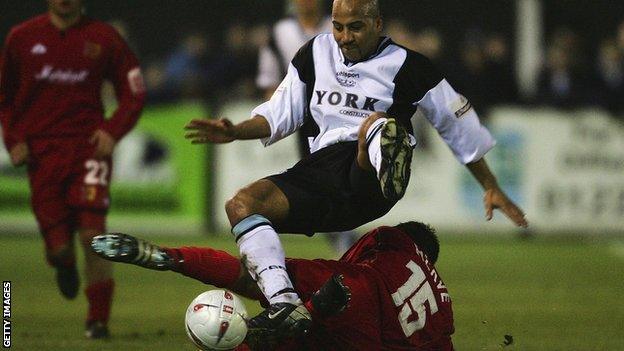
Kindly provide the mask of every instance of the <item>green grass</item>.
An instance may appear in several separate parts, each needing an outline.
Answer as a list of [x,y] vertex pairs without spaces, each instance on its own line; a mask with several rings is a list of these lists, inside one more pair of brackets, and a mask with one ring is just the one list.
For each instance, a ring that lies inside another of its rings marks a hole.
[[[456,331],[454,341],[457,350],[540,350],[557,351],[624,350],[624,256],[621,242],[615,246],[607,240],[597,242],[575,238],[567,239],[538,239],[531,241],[519,241],[514,238],[441,237],[442,250],[438,269],[451,293],[454,305]],[[1,237],[0,279],[12,281],[12,304],[13,350],[194,350],[184,333],[183,320],[186,306],[197,294],[209,288],[200,283],[172,273],[154,272],[123,264],[116,267],[117,287],[111,322],[112,339],[108,341],[90,341],[83,338],[83,322],[86,306],[83,295],[70,303],[61,298],[55,287],[53,271],[44,264],[41,241],[34,236],[26,238]],[[332,257],[331,252],[323,239],[287,236],[284,240],[288,255],[300,257]],[[206,245],[236,251],[229,236],[186,238],[154,238],[156,242],[171,245]],[[514,343],[510,346],[502,346],[505,335],[513,335]],[[257,305],[246,301],[251,314],[259,310]]]

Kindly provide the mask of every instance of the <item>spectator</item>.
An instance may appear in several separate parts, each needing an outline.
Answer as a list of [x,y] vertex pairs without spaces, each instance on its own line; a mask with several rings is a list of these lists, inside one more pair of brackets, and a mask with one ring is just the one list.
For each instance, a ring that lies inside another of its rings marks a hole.
[[[433,62],[442,70],[446,66],[443,62],[442,55],[442,38],[440,33],[436,30],[432,28],[427,28],[415,33],[401,20],[395,19],[388,22],[386,29],[386,34],[390,37],[398,44],[422,54],[429,58]],[[424,152],[430,151],[431,142],[429,136],[430,125],[422,114],[416,114],[412,123],[414,130],[415,136],[418,141],[417,147]]]
[[450,67],[450,80],[457,88],[472,104],[473,108],[476,108],[484,122],[487,122],[487,112],[491,104],[489,97],[491,93],[487,79],[487,66],[485,54],[483,47],[483,36],[480,31],[474,30],[466,32],[468,33],[461,46],[459,57],[460,59],[459,63]]
[[624,20],[622,20],[622,21],[619,25],[616,32],[617,45],[621,52],[624,54]]
[[601,105],[615,115],[619,116],[624,113],[624,52],[620,51],[615,40],[611,39],[607,39],[602,42],[599,49],[597,60],[596,75]]
[[585,89],[589,83],[583,76],[573,65],[573,53],[568,50],[563,45],[556,45],[548,48],[546,65],[540,74],[538,82],[538,93],[537,102],[540,104],[550,105],[558,108],[567,109],[578,107],[582,105],[586,102]]
[[218,57],[213,57],[207,75],[208,83],[210,87],[209,92],[214,93],[210,100],[213,111],[218,109],[232,97],[239,99],[247,99],[255,97],[256,91],[254,79],[258,62],[258,49],[268,41],[267,29],[263,26],[247,27],[240,23],[235,23],[226,28],[224,46]]
[[319,33],[330,33],[332,29],[331,19],[323,13],[321,8],[322,0],[289,0],[294,12],[292,16],[286,17],[274,24],[270,32],[270,38],[268,44],[260,49],[259,58],[258,75],[256,79],[257,86],[265,92],[265,98],[269,99],[275,89],[286,74],[289,63],[301,46]]
[[514,103],[517,102],[517,84],[513,67],[513,63],[510,57],[508,43],[507,39],[501,34],[495,33],[488,36],[485,41],[484,46],[486,80],[489,92],[488,104],[494,105]]
[[426,28],[417,32],[415,39],[415,50],[426,56],[443,69],[446,65],[443,51],[444,47],[444,41],[440,32],[434,28]]
[[386,25],[385,31],[388,37],[392,38],[394,42],[407,48],[411,50],[417,50],[416,36],[413,32],[407,25],[405,22],[399,19],[391,19]]
[[207,64],[207,54],[212,43],[210,43],[206,36],[199,32],[195,32],[187,35],[182,39],[182,43],[169,57],[166,62],[165,67],[166,84],[184,98],[198,98],[204,95],[205,86],[204,81]]

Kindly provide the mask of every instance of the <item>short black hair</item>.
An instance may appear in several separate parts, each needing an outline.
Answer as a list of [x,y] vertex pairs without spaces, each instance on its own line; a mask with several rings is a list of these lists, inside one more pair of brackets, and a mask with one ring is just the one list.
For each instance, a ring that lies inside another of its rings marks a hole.
[[439,252],[439,242],[434,229],[430,226],[421,222],[409,221],[397,225],[394,227],[409,235],[416,245],[426,254],[429,261],[433,264],[435,264],[438,258]]

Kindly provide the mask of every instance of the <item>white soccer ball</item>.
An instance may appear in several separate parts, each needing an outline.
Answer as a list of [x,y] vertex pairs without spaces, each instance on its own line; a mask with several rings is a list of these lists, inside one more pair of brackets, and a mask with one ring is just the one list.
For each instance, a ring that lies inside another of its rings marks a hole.
[[247,333],[247,329],[246,320],[248,315],[244,304],[242,300],[232,292],[225,290],[211,290],[201,294],[194,299],[187,309],[185,319],[185,327],[187,334],[193,343],[202,350],[228,350],[234,348],[243,342]]

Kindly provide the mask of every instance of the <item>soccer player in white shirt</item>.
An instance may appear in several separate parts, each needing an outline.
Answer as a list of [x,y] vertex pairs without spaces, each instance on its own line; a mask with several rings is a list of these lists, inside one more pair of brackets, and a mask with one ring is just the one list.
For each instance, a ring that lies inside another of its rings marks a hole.
[[494,209],[499,209],[518,226],[528,226],[524,214],[499,187],[483,156],[494,146],[495,142],[468,101],[454,90],[428,59],[381,36],[383,24],[377,0],[334,0],[332,11],[333,35],[319,35],[303,46],[292,60],[286,76],[270,100],[255,108],[250,119],[235,125],[227,119],[190,121],[187,137],[195,143],[227,143],[235,140],[260,139],[267,146],[291,134],[307,122],[316,126],[310,132],[312,153],[285,172],[256,181],[239,191],[225,206],[240,252],[250,273],[271,305],[248,323],[251,332],[272,330],[303,331],[309,326],[309,314],[295,292],[285,268],[284,253],[277,233],[306,233],[350,230],[382,216],[403,196],[409,180],[412,151],[415,140],[409,121],[417,109],[423,113],[450,148],[458,160],[468,168],[485,190],[484,203],[487,220],[491,219]]

